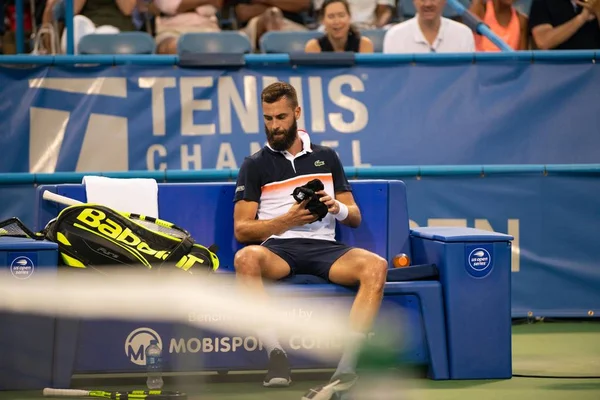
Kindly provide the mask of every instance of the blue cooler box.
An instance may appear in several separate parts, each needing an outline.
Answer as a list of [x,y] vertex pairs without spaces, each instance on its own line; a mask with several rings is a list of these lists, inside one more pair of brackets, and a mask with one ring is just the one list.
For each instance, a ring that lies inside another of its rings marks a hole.
[[447,319],[447,333],[450,379],[508,379],[512,377],[511,314],[511,246],[512,236],[504,234],[469,228],[437,227],[416,228],[411,232],[413,253],[421,256],[413,261],[418,264],[436,264],[443,287],[444,306]]
[[[31,315],[0,312],[0,390],[24,390],[39,389],[50,386],[52,382],[53,352],[54,344],[54,318]],[[41,271],[45,273],[51,272],[56,273],[58,256],[57,244],[50,242],[18,238],[0,237],[0,279],[14,281],[14,285],[25,285],[29,282],[34,281]]]

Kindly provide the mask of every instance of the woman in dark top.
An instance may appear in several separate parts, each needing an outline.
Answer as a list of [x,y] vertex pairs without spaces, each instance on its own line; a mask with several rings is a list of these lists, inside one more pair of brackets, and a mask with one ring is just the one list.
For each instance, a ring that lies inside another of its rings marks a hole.
[[350,7],[347,0],[326,0],[321,9],[322,19],[326,34],[318,39],[312,39],[306,43],[305,50],[307,53],[330,52],[342,52],[373,53],[373,45],[371,40],[360,35],[359,31],[351,25]]

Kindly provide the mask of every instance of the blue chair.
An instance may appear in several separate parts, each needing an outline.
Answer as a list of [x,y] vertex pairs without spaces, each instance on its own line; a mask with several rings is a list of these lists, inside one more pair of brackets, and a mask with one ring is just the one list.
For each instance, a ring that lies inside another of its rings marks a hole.
[[178,52],[180,55],[185,54],[206,54],[210,53],[231,54],[242,54],[251,52],[251,45],[247,36],[241,33],[234,31],[224,31],[222,32],[214,32],[188,33],[181,35],[178,41]]
[[285,53],[304,52],[306,43],[310,40],[322,36],[323,32],[313,31],[290,32],[276,31],[271,31],[263,35],[260,40],[260,48],[263,53]]
[[374,52],[383,52],[383,46],[386,30],[382,29],[366,29],[361,31],[362,35],[368,38],[373,42]]
[[143,32],[123,32],[116,34],[91,34],[83,36],[79,42],[77,51],[81,54],[93,55],[112,54],[153,54],[155,51],[155,42],[150,34]]

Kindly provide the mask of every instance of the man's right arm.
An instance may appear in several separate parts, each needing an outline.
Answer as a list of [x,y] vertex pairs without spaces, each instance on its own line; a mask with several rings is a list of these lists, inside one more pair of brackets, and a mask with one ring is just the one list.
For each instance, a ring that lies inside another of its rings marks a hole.
[[262,242],[271,236],[281,234],[294,227],[310,223],[315,221],[316,217],[312,214],[305,207],[307,200],[298,204],[294,204],[287,213],[273,219],[267,220],[257,220],[256,216],[258,208],[258,203],[253,201],[244,200],[240,200],[236,202],[234,209],[234,233],[235,237],[239,242],[244,243]]
[[551,18],[547,3],[543,0],[534,0],[532,4],[529,19],[530,24],[532,28],[531,33],[536,45],[539,49],[546,50],[555,48],[569,39],[585,24],[590,16],[589,12],[585,9],[579,14],[563,24],[554,27],[551,22]]
[[235,203],[234,210],[234,234],[236,239],[242,243],[262,242],[271,236],[280,234],[294,227],[314,222],[317,218],[305,208],[308,200],[292,205],[288,211],[280,216],[269,220],[256,220],[261,193],[261,183],[260,166],[255,163],[251,157],[246,157],[240,168],[236,185],[234,199]]
[[545,50],[553,49],[566,41],[574,35],[587,21],[587,15],[582,12],[564,24],[554,27],[549,24],[538,25],[532,29],[532,35],[538,48]]
[[258,207],[258,203],[251,201],[241,200],[235,203],[234,212],[234,234],[237,240],[242,243],[261,242],[265,240],[272,235],[276,234],[280,234],[291,228],[285,220],[284,216],[269,220],[259,220],[255,219]]

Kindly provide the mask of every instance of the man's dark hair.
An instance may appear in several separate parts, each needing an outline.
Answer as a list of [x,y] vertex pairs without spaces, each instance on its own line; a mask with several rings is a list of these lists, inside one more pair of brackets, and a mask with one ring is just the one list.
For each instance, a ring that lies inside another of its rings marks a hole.
[[270,104],[280,100],[282,98],[287,98],[293,108],[297,108],[298,104],[297,94],[295,88],[291,85],[287,83],[283,82],[277,82],[268,86],[262,91],[261,98],[262,102]]

